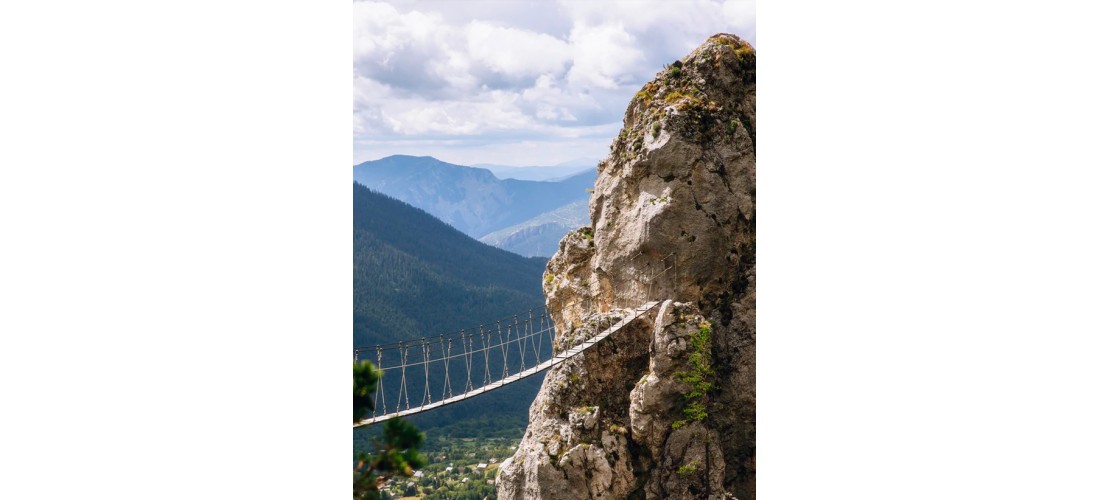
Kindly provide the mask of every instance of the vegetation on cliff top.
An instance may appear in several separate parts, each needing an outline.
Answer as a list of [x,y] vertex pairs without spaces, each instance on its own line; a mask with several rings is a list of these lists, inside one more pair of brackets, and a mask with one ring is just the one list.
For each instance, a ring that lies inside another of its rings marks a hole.
[[[689,137],[698,136],[706,140],[716,137],[734,138],[740,125],[747,131],[754,141],[754,132],[739,109],[730,108],[720,103],[708,90],[720,87],[715,80],[729,78],[742,85],[755,85],[755,50],[750,44],[732,35],[717,34],[687,57],[666,66],[634,96],[625,117],[625,126],[611,145],[612,158],[624,161],[643,153],[645,137],[658,138],[664,129]],[[603,171],[609,164],[603,161],[599,166]],[[718,133],[721,127],[725,133]]]

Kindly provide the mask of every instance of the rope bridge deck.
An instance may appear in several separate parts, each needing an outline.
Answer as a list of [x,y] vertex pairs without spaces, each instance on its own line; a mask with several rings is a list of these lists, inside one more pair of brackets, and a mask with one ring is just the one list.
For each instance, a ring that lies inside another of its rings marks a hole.
[[[651,301],[623,314],[596,316],[591,324],[595,329],[594,336],[572,345],[562,346],[554,339],[554,328],[546,314],[536,318],[529,314],[523,321],[516,317],[504,325],[498,321],[495,328],[480,327],[474,332],[428,339],[419,339],[396,343],[355,349],[355,359],[370,354],[376,356],[376,365],[382,373],[375,394],[375,415],[353,424],[358,427],[430,410],[471,398],[513,383],[558,365],[592,347],[657,306],[659,302]],[[432,396],[433,372],[437,389],[442,378],[441,398],[436,399]],[[453,371],[464,392],[455,395],[451,380]],[[410,404],[410,388],[421,395],[419,405]],[[480,375],[480,386],[474,387],[475,369]],[[462,352],[452,354],[457,344]],[[397,403],[391,409],[390,404],[395,398]],[[423,372],[423,384],[420,383],[420,372]]]

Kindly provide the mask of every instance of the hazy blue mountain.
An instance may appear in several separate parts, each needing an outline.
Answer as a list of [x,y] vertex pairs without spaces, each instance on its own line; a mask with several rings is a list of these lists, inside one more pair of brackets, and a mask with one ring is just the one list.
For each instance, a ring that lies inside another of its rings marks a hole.
[[544,181],[559,181],[591,169],[596,169],[597,161],[589,159],[580,159],[549,166],[510,166],[491,164],[477,164],[472,166],[489,170],[500,179],[510,179]]
[[451,164],[429,157],[394,155],[383,159],[365,162],[354,167],[354,181],[422,209],[470,236],[477,238],[520,223],[578,200],[588,199],[587,189],[592,188],[597,170],[591,169],[557,182],[510,179],[499,179],[486,169]]
[[551,211],[539,215],[521,223],[483,236],[480,241],[524,256],[549,258],[556,252],[560,240],[569,232],[590,224],[587,199],[580,199]]

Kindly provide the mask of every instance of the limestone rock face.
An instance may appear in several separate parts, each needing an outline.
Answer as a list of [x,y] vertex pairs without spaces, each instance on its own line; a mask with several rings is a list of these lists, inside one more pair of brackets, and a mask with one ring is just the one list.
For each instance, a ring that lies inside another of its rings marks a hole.
[[634,97],[626,112],[623,128],[602,164],[590,203],[591,225],[566,235],[546,268],[544,287],[560,345],[572,345],[592,336],[611,318],[650,300],[664,301],[658,308],[571,361],[550,370],[530,412],[530,425],[516,453],[501,466],[497,481],[501,498],[754,498],[755,426],[755,51],[748,43],[724,33],[712,37],[686,57],[663,70]]

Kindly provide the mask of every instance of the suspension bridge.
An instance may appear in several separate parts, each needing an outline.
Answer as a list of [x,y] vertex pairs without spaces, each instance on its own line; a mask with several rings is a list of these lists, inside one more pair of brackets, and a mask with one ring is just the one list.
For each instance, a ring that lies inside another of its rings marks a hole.
[[[578,335],[560,342],[556,339],[554,326],[547,314],[518,316],[499,321],[490,327],[482,326],[453,335],[443,335],[430,339],[424,338],[355,349],[354,360],[371,360],[382,373],[374,393],[374,415],[353,424],[358,427],[430,410],[468,399],[516,382],[560,364],[584,352],[655,308],[660,302],[650,301],[634,309],[622,309],[596,315],[585,327],[574,330]],[[592,336],[584,337],[583,330],[592,330]]]
[[[538,315],[528,312],[455,333],[354,349],[354,361],[371,360],[381,373],[376,388],[372,415],[354,424],[355,428],[395,418],[427,411],[471,398],[519,381],[565,362],[592,347],[654,309],[662,301],[650,300],[633,309],[616,309],[601,313],[598,296],[585,303],[591,307],[584,328],[578,325],[562,339],[557,339],[553,322],[546,312]],[[673,252],[655,261],[642,252],[632,259],[646,258],[638,264],[627,268],[626,282],[634,283],[641,297],[671,296],[678,284],[677,254]]]

